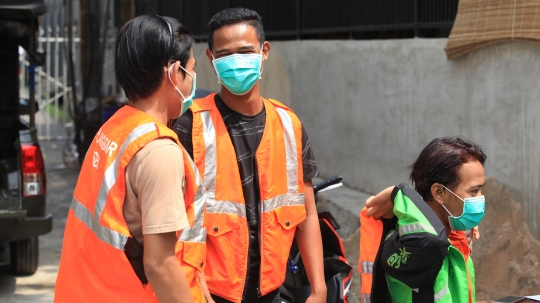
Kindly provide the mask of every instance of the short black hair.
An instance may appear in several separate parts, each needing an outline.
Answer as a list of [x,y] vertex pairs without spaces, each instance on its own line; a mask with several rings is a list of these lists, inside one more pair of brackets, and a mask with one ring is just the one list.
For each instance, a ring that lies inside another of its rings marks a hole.
[[213,16],[207,25],[208,29],[208,45],[210,50],[213,51],[213,40],[214,32],[220,28],[226,25],[245,23],[251,25],[255,29],[260,45],[265,41],[265,37],[262,20],[261,16],[255,11],[250,9],[244,8],[228,8],[219,12]]
[[[191,52],[193,41],[185,27],[177,20],[173,18],[150,15],[143,15],[134,18],[122,26],[117,36],[116,43],[115,71],[117,81],[124,90],[127,97],[132,102],[149,96],[157,90],[163,80],[163,67],[178,60],[184,68],[192,55]],[[171,39],[171,32],[167,23],[163,18],[168,21],[174,34],[174,39]],[[184,76],[184,71],[180,69]]]
[[472,142],[462,138],[456,137],[444,137],[432,140],[422,151],[415,162],[411,166],[410,179],[414,182],[415,190],[426,200],[432,198],[431,191],[431,187],[434,183],[438,183],[452,189],[460,183],[458,172],[462,165],[474,160],[479,161],[483,166],[487,157],[480,146]]

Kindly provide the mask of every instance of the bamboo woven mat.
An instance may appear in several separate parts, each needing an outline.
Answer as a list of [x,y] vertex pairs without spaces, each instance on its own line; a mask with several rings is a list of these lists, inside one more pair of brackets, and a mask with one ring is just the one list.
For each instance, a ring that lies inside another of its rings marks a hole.
[[506,41],[523,40],[540,41],[540,0],[460,0],[459,4],[457,16],[445,49],[448,59],[453,59],[479,48],[492,44]]

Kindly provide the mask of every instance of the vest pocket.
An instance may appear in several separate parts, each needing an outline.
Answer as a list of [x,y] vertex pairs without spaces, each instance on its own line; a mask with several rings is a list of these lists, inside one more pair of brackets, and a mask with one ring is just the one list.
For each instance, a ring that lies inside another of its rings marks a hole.
[[290,230],[294,228],[301,223],[306,219],[306,213],[304,205],[297,205],[295,206],[283,206],[276,209],[275,208],[275,212],[278,222],[284,230]]
[[238,228],[239,223],[238,222],[238,216],[230,214],[222,213],[206,213],[207,227],[207,233],[209,236],[218,237],[235,229]]
[[184,262],[190,265],[196,269],[201,272],[203,271],[206,264],[206,244],[202,242],[183,242],[183,253],[182,258]]

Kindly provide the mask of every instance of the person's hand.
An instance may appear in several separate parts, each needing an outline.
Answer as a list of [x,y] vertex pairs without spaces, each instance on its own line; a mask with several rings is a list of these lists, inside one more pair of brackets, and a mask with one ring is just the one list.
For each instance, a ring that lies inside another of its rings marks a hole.
[[394,217],[393,209],[394,205],[391,200],[391,194],[395,186],[392,186],[385,189],[375,196],[372,196],[366,200],[366,207],[367,209],[366,214],[376,219],[384,218],[388,219]]
[[326,301],[326,292],[312,292],[311,294],[306,301],[306,303],[325,303]]
[[475,227],[471,229],[469,234],[467,238],[467,241],[472,244],[472,243],[474,239],[479,240],[480,236],[479,229],[477,225],[476,227]]

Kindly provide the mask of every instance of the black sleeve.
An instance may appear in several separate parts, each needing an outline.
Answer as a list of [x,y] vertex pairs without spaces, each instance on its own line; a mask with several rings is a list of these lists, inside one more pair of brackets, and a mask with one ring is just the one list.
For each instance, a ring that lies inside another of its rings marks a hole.
[[[433,291],[433,284],[447,254],[449,243],[444,226],[435,213],[416,191],[401,183],[392,193],[392,199],[394,203],[394,211],[398,220],[396,230],[383,242],[379,261],[386,274],[398,280],[413,289],[421,289],[415,295],[426,295],[428,299]],[[401,236],[399,231],[400,227],[414,228],[414,224],[409,222],[419,222],[417,231],[404,230]],[[399,211],[395,211],[400,204],[402,206]],[[432,232],[423,231],[429,228]]]
[[319,174],[319,170],[316,161],[315,156],[310,143],[307,133],[302,123],[302,158],[303,168],[304,182],[311,180]]
[[173,130],[174,130],[178,137],[180,142],[186,151],[190,156],[193,160],[193,153],[192,132],[193,118],[193,114],[191,110],[187,110],[181,117],[177,119],[177,120],[173,126]]

